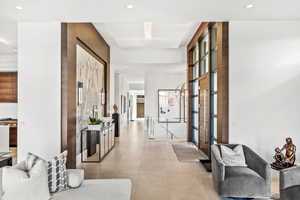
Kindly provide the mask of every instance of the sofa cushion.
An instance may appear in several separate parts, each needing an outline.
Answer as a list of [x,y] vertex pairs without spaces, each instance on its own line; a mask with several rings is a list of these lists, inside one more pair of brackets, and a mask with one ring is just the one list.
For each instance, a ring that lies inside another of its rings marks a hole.
[[238,166],[245,167],[247,166],[246,163],[245,157],[242,145],[238,145],[233,148],[232,149],[224,145],[220,145],[220,147],[223,163],[224,161],[225,166]]
[[53,194],[53,199],[51,200],[130,200],[131,198],[131,189],[132,185],[130,180],[128,179],[96,179],[94,180],[85,180],[81,186],[82,187],[80,187],[76,189],[72,189],[58,193]]
[[225,179],[223,183],[222,181],[222,186],[223,196],[232,197],[243,197],[248,198],[264,196],[266,187],[265,180],[257,173],[251,169],[246,167],[225,167]]
[[18,199],[27,200],[49,200],[50,196],[48,188],[47,167],[46,162],[40,160],[28,171],[22,168],[18,168],[18,165],[13,167],[6,167],[2,169],[2,176],[3,196],[3,200],[14,200]]

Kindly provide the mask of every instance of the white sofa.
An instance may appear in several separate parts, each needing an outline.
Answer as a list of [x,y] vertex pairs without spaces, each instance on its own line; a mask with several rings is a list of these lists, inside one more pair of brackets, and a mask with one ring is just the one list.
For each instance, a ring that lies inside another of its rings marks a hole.
[[[79,188],[75,189],[70,189],[63,192],[55,193],[51,199],[52,200],[130,200],[131,198],[132,182],[128,179],[93,179],[89,180],[84,180],[83,184]],[[2,171],[0,168],[0,200],[2,195]]]
[[130,200],[131,198],[131,181],[128,179],[96,179],[92,180],[85,180],[83,184],[78,188],[76,189],[72,189],[62,192],[57,193],[53,196],[53,200]]

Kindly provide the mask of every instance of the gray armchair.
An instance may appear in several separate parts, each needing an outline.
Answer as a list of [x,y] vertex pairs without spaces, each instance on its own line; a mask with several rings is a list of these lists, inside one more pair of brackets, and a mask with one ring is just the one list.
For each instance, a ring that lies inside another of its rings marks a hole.
[[297,167],[293,167],[282,170],[280,170],[280,199],[283,200],[299,200],[300,198],[300,168],[298,165]]
[[[271,197],[271,169],[268,163],[264,160],[247,146],[243,145],[243,150],[245,155],[246,163],[249,167],[233,167],[225,166],[223,162],[220,149],[220,145],[212,145],[211,150],[212,170],[213,180],[214,186],[216,190],[221,197],[251,198],[266,197]],[[230,148],[233,148],[237,145],[225,145]]]

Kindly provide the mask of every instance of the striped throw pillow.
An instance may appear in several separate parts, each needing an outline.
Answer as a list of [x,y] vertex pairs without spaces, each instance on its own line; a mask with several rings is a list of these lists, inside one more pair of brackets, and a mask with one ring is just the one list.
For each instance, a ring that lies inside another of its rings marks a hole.
[[[67,155],[67,151],[64,151],[64,152],[55,157],[47,162],[48,164],[48,185],[50,193],[54,193],[66,190],[67,188],[67,174],[66,167]],[[33,153],[28,153],[26,161],[26,171],[30,171],[39,160],[41,160],[46,161]]]
[[52,193],[54,193],[66,190],[67,188],[67,174],[66,169],[67,155],[67,151],[64,151],[64,152],[55,157],[49,161],[48,162],[48,181],[49,191]]

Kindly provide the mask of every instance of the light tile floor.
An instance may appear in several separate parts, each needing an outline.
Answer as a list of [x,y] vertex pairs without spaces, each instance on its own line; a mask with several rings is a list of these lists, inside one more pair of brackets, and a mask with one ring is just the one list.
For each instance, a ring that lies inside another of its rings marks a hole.
[[167,141],[151,141],[144,138],[144,127],[142,121],[130,122],[127,128],[121,129],[121,136],[118,140],[115,147],[105,159],[100,163],[84,164],[86,178],[90,179],[105,178],[129,178],[133,181],[132,200],[218,200],[220,199],[213,189],[211,174],[207,172],[200,163],[186,163],[177,161],[176,155],[174,154],[171,143]]

